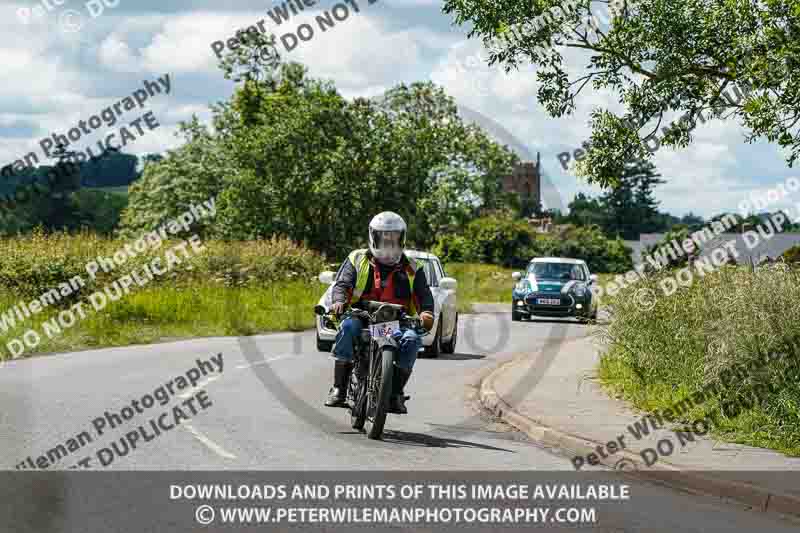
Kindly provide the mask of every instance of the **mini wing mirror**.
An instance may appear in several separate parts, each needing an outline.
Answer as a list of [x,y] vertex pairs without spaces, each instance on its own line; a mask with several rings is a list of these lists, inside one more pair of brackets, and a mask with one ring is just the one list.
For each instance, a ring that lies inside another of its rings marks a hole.
[[515,281],[519,281],[521,278],[522,277],[521,272],[513,272],[512,275],[512,279]]
[[590,279],[590,283],[595,283],[598,281],[598,277],[596,274],[592,274],[589,278]]
[[333,284],[334,280],[335,273],[331,271],[324,271],[319,274],[318,278],[321,283],[328,285]]
[[448,290],[456,290],[457,286],[457,280],[453,278],[448,277],[440,278],[439,285],[441,289]]

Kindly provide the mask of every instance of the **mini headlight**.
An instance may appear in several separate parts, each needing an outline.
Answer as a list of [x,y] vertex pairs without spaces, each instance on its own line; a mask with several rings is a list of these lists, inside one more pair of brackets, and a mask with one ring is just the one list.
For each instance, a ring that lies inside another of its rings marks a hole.
[[575,296],[579,297],[584,297],[586,293],[586,288],[582,285],[578,286],[574,289]]

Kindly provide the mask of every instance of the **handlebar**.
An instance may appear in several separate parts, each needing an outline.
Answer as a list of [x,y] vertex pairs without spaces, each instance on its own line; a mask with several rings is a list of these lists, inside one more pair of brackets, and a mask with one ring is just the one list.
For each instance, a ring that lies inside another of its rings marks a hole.
[[[315,314],[319,316],[327,316],[333,319],[338,320],[343,317],[354,316],[368,322],[372,321],[377,322],[397,320],[412,328],[418,333],[425,333],[429,332],[422,327],[421,320],[417,317],[409,316],[402,305],[383,302],[371,301],[360,301],[353,305],[341,315],[337,315],[331,311],[328,311],[323,305],[315,305],[314,310]],[[388,317],[384,320],[379,320],[377,316],[383,309],[388,309],[393,312],[391,317]]]

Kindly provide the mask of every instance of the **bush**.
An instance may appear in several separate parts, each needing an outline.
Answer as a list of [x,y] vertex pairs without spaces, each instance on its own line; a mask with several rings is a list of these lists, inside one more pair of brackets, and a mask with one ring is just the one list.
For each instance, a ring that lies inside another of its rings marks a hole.
[[568,226],[560,235],[550,238],[551,255],[581,259],[586,261],[591,272],[612,273],[623,273],[632,269],[633,265],[630,249],[626,247],[623,241],[618,238],[608,239],[597,226]]
[[[743,401],[754,396],[762,400],[753,407],[736,413],[722,408],[721,425],[714,430],[738,442],[780,449],[789,453],[800,454],[800,324],[800,272],[779,263],[752,271],[745,267],[726,266],[687,287],[680,287],[673,295],[665,296],[657,283],[670,273],[664,272],[649,277],[620,291],[614,301],[610,324],[604,332],[610,346],[601,363],[601,377],[641,408],[652,410],[680,401],[709,384],[725,382],[725,374],[738,367],[752,367],[767,354],[785,354],[781,359],[747,372],[733,384],[721,387],[718,395],[705,401],[701,407],[683,415],[680,419],[687,422],[700,420],[720,411],[723,405],[748,405]],[[655,299],[654,307],[645,310],[636,295],[648,288]],[[774,391],[764,395],[765,387]]]
[[783,260],[787,263],[800,264],[800,245],[791,248],[785,251],[781,256]]
[[598,272],[618,273],[625,272],[633,267],[630,252],[619,239],[609,241],[597,227],[567,227],[558,234],[539,234],[525,221],[503,214],[478,218],[469,223],[459,235],[440,235],[432,251],[444,261],[489,263],[514,268],[524,268],[533,257],[550,256],[569,257],[586,260],[591,271]]

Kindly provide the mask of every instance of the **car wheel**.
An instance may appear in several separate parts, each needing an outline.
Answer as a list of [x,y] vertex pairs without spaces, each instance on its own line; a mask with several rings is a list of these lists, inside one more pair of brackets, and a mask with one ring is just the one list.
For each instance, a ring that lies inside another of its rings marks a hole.
[[516,302],[512,302],[512,321],[521,321],[522,319],[522,315],[516,311]]
[[316,343],[318,351],[323,352],[330,353],[333,347],[334,343],[333,341],[327,341],[320,339],[318,331],[316,337]]
[[441,351],[446,354],[453,354],[455,351],[457,341],[458,329],[458,315],[456,314],[454,327],[453,328],[453,332],[450,340],[442,344]]
[[435,336],[431,345],[425,348],[425,353],[428,357],[432,358],[436,358],[440,355],[441,351],[441,338],[442,322],[442,318],[440,315]]

